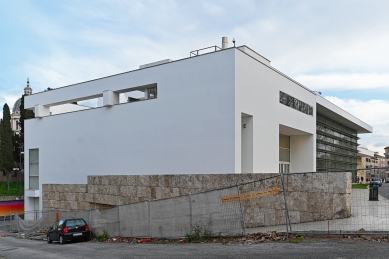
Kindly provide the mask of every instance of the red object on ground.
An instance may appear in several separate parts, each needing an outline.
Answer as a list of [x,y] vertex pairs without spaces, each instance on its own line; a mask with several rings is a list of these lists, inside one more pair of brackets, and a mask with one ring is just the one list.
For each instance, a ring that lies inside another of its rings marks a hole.
[[1,234],[1,237],[7,237],[7,234]]
[[185,243],[187,241],[184,239],[179,240],[180,243]]
[[143,238],[145,239],[141,239],[137,242],[141,243],[144,243],[152,241],[151,240],[151,238]]

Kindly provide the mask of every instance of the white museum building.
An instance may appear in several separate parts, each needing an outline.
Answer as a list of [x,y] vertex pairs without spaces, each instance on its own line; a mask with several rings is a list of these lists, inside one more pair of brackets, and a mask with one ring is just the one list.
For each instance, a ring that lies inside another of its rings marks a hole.
[[246,46],[228,47],[224,41],[221,48],[216,46],[191,52],[189,57],[174,61],[169,59],[144,65],[135,70],[29,95],[25,99],[25,108],[34,110],[36,118],[25,120],[25,211],[42,210],[42,184],[86,184],[87,175],[229,174],[234,173],[256,173],[303,172],[357,169],[357,134],[372,133],[372,127],[322,97],[271,66],[270,61]]

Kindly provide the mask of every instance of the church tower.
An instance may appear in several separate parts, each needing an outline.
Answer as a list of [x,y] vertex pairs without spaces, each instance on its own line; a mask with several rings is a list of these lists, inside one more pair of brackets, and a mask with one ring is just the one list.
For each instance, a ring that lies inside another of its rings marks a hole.
[[32,88],[30,88],[29,83],[29,78],[27,78],[27,85],[24,89],[24,94],[27,95],[31,95],[32,93]]
[[[20,118],[20,112],[21,98],[19,98],[15,103],[12,110],[11,117],[11,127],[14,132],[14,133],[19,134],[20,130],[20,126],[19,122]],[[24,89],[24,95],[31,95],[32,93],[32,89],[29,84],[29,78],[27,78],[27,85]]]

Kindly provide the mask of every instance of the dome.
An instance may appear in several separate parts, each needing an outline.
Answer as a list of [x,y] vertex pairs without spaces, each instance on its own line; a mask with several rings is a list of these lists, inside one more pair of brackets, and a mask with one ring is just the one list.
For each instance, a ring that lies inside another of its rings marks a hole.
[[12,110],[12,113],[15,113],[20,111],[21,99],[20,97],[15,103]]

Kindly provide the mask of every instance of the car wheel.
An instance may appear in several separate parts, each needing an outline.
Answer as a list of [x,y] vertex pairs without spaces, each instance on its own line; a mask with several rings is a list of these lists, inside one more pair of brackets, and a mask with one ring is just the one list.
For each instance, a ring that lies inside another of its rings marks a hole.
[[60,244],[66,244],[66,239],[61,235],[59,239]]
[[91,240],[90,236],[87,236],[85,239],[85,241],[90,241]]
[[52,241],[49,236],[48,234],[47,236],[47,243],[52,243]]

